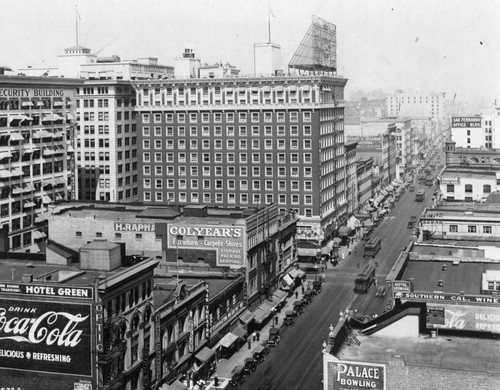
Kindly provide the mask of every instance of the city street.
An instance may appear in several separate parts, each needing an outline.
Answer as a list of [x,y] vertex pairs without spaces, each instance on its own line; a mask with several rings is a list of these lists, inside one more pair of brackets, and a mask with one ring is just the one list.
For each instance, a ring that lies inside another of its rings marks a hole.
[[[362,311],[372,314],[371,310],[378,305],[366,305],[366,300],[373,300],[375,288],[371,286],[370,293],[360,296],[353,291],[353,280],[360,270],[367,262],[378,261],[377,278],[381,283],[404,246],[410,241],[411,229],[407,229],[408,219],[413,215],[419,217],[423,207],[430,204],[432,196],[432,188],[421,186],[426,192],[425,202],[414,202],[415,194],[407,191],[395,205],[395,207],[374,231],[374,235],[382,238],[382,248],[374,259],[363,259],[363,241],[357,241],[356,248],[352,247],[352,256],[347,256],[343,263],[334,268],[328,267],[322,293],[314,298],[312,303],[305,307],[305,311],[292,326],[282,328],[282,338],[278,347],[272,349],[268,359],[262,364],[248,378],[242,389],[265,389],[282,390],[322,389],[322,364],[321,353],[323,341],[327,338],[330,324],[335,325],[339,318],[339,312],[348,308]],[[308,274],[308,279],[314,279],[315,275]]]

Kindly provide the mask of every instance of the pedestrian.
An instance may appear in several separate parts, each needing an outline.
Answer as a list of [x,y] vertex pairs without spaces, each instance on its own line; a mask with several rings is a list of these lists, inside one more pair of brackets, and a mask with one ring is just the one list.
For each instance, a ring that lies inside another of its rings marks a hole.
[[298,299],[298,293],[296,290],[295,295],[296,299]]
[[257,341],[261,340],[260,339],[260,332],[257,332],[256,335]]
[[343,251],[342,253],[341,258],[343,261],[345,259],[345,255]]
[[251,347],[251,341],[252,340],[248,339],[248,348],[250,351]]
[[256,334],[255,331],[252,335],[253,339],[254,342],[256,339]]
[[377,286],[377,278],[374,278],[374,284],[376,288]]
[[351,249],[349,249],[348,254],[349,255],[351,255]]
[[219,379],[216,375],[214,378],[214,385],[216,388],[219,384]]

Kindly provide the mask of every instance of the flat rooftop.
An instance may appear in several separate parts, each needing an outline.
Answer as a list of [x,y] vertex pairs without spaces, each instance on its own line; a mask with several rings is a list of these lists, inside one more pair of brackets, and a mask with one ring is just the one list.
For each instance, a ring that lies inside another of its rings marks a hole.
[[387,389],[396,390],[481,389],[485,390],[500,389],[500,341],[491,339],[458,337],[446,335],[433,338],[427,336],[398,338],[374,334],[369,336],[361,333],[355,333],[361,345],[348,345],[344,342],[336,357],[342,360],[387,364]]
[[[476,262],[460,262],[455,266],[452,261],[424,261],[412,260],[407,263],[406,268],[400,280],[407,280],[414,279],[414,291],[424,291],[428,292],[439,291],[458,294],[463,290],[465,294],[476,295],[481,295],[482,275],[488,270],[496,270],[500,271],[500,263]],[[443,281],[443,287],[438,287],[438,281]],[[442,267],[446,265],[446,270]]]

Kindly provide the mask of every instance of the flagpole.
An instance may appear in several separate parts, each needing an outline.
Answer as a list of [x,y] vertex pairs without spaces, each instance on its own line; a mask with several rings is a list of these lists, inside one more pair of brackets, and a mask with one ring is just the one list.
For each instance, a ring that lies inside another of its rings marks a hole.
[[268,0],[268,44],[271,43],[271,30],[270,17],[271,15],[270,0]]
[[78,14],[77,5],[75,5],[75,14],[76,30],[76,45],[77,47],[79,43],[78,42]]

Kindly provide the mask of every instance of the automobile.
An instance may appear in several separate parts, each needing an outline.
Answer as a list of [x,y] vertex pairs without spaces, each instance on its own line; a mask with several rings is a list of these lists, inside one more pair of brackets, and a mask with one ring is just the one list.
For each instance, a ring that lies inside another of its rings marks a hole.
[[245,364],[244,369],[245,373],[248,375],[256,370],[257,366],[257,362],[252,358],[246,358],[244,361]]
[[303,308],[304,302],[303,304],[302,300],[296,300],[293,304],[294,312],[298,315],[303,313]]
[[245,367],[243,366],[237,366],[233,368],[232,372],[232,376],[228,384],[232,387],[236,387],[244,383],[246,379],[245,376]]
[[269,338],[267,342],[267,345],[276,347],[279,343],[280,341],[279,328],[275,327],[271,327],[269,330]]
[[266,345],[260,345],[253,350],[253,359],[258,363],[260,363],[264,361],[269,353],[270,351],[268,346],[267,348],[267,342]]
[[293,310],[289,310],[285,312],[284,324],[287,325],[293,325],[294,321],[294,317],[296,316],[295,312]]
[[320,280],[316,280],[312,282],[313,294],[315,295],[321,293],[322,289],[322,281]]
[[415,188],[414,185],[410,185],[409,190],[410,192],[414,192]]
[[304,293],[302,299],[303,304],[305,305],[309,304],[312,300],[312,294],[313,290],[311,289],[307,289]]

